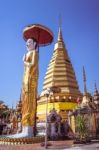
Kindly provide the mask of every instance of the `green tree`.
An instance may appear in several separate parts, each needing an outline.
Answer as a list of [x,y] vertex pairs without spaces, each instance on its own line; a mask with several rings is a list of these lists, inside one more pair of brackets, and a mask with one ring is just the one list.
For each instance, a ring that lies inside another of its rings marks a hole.
[[80,141],[87,140],[88,135],[87,122],[87,120],[83,117],[85,116],[83,116],[79,114],[78,114],[76,118],[76,125],[77,131],[79,134],[79,139]]

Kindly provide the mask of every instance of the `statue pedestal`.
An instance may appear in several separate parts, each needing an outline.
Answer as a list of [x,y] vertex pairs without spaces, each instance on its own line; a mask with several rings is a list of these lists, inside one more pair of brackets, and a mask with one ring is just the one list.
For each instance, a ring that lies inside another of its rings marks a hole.
[[15,134],[11,135],[6,136],[8,137],[13,138],[29,138],[33,137],[33,126],[23,126],[22,132],[20,133]]
[[22,133],[24,136],[25,137],[32,137],[33,135],[33,126],[23,126],[23,130]]

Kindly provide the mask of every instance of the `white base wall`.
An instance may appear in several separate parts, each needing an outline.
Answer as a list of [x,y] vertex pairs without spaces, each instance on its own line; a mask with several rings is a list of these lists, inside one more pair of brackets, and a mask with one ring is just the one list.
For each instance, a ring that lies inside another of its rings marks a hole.
[[29,137],[33,137],[33,126],[24,126],[21,133],[18,133],[13,135],[9,135],[6,137],[16,138],[20,138],[27,137],[31,138]]

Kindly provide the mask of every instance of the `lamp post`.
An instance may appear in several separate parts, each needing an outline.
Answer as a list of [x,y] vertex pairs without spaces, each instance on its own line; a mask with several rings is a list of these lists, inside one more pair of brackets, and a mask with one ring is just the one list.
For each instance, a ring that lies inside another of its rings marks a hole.
[[48,98],[50,95],[51,94],[52,94],[51,88],[47,88],[44,94],[45,95],[47,99],[46,100],[46,117],[45,121],[46,125],[45,130],[45,148],[46,150],[48,145],[47,144],[47,131],[48,123],[47,119],[48,107]]

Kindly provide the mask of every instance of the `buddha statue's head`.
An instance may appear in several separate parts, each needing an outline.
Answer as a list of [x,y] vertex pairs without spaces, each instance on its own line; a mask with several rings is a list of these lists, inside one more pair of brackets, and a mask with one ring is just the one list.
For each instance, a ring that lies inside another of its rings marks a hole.
[[26,41],[26,46],[28,51],[37,50],[38,47],[37,44],[36,40],[35,40],[31,38]]

